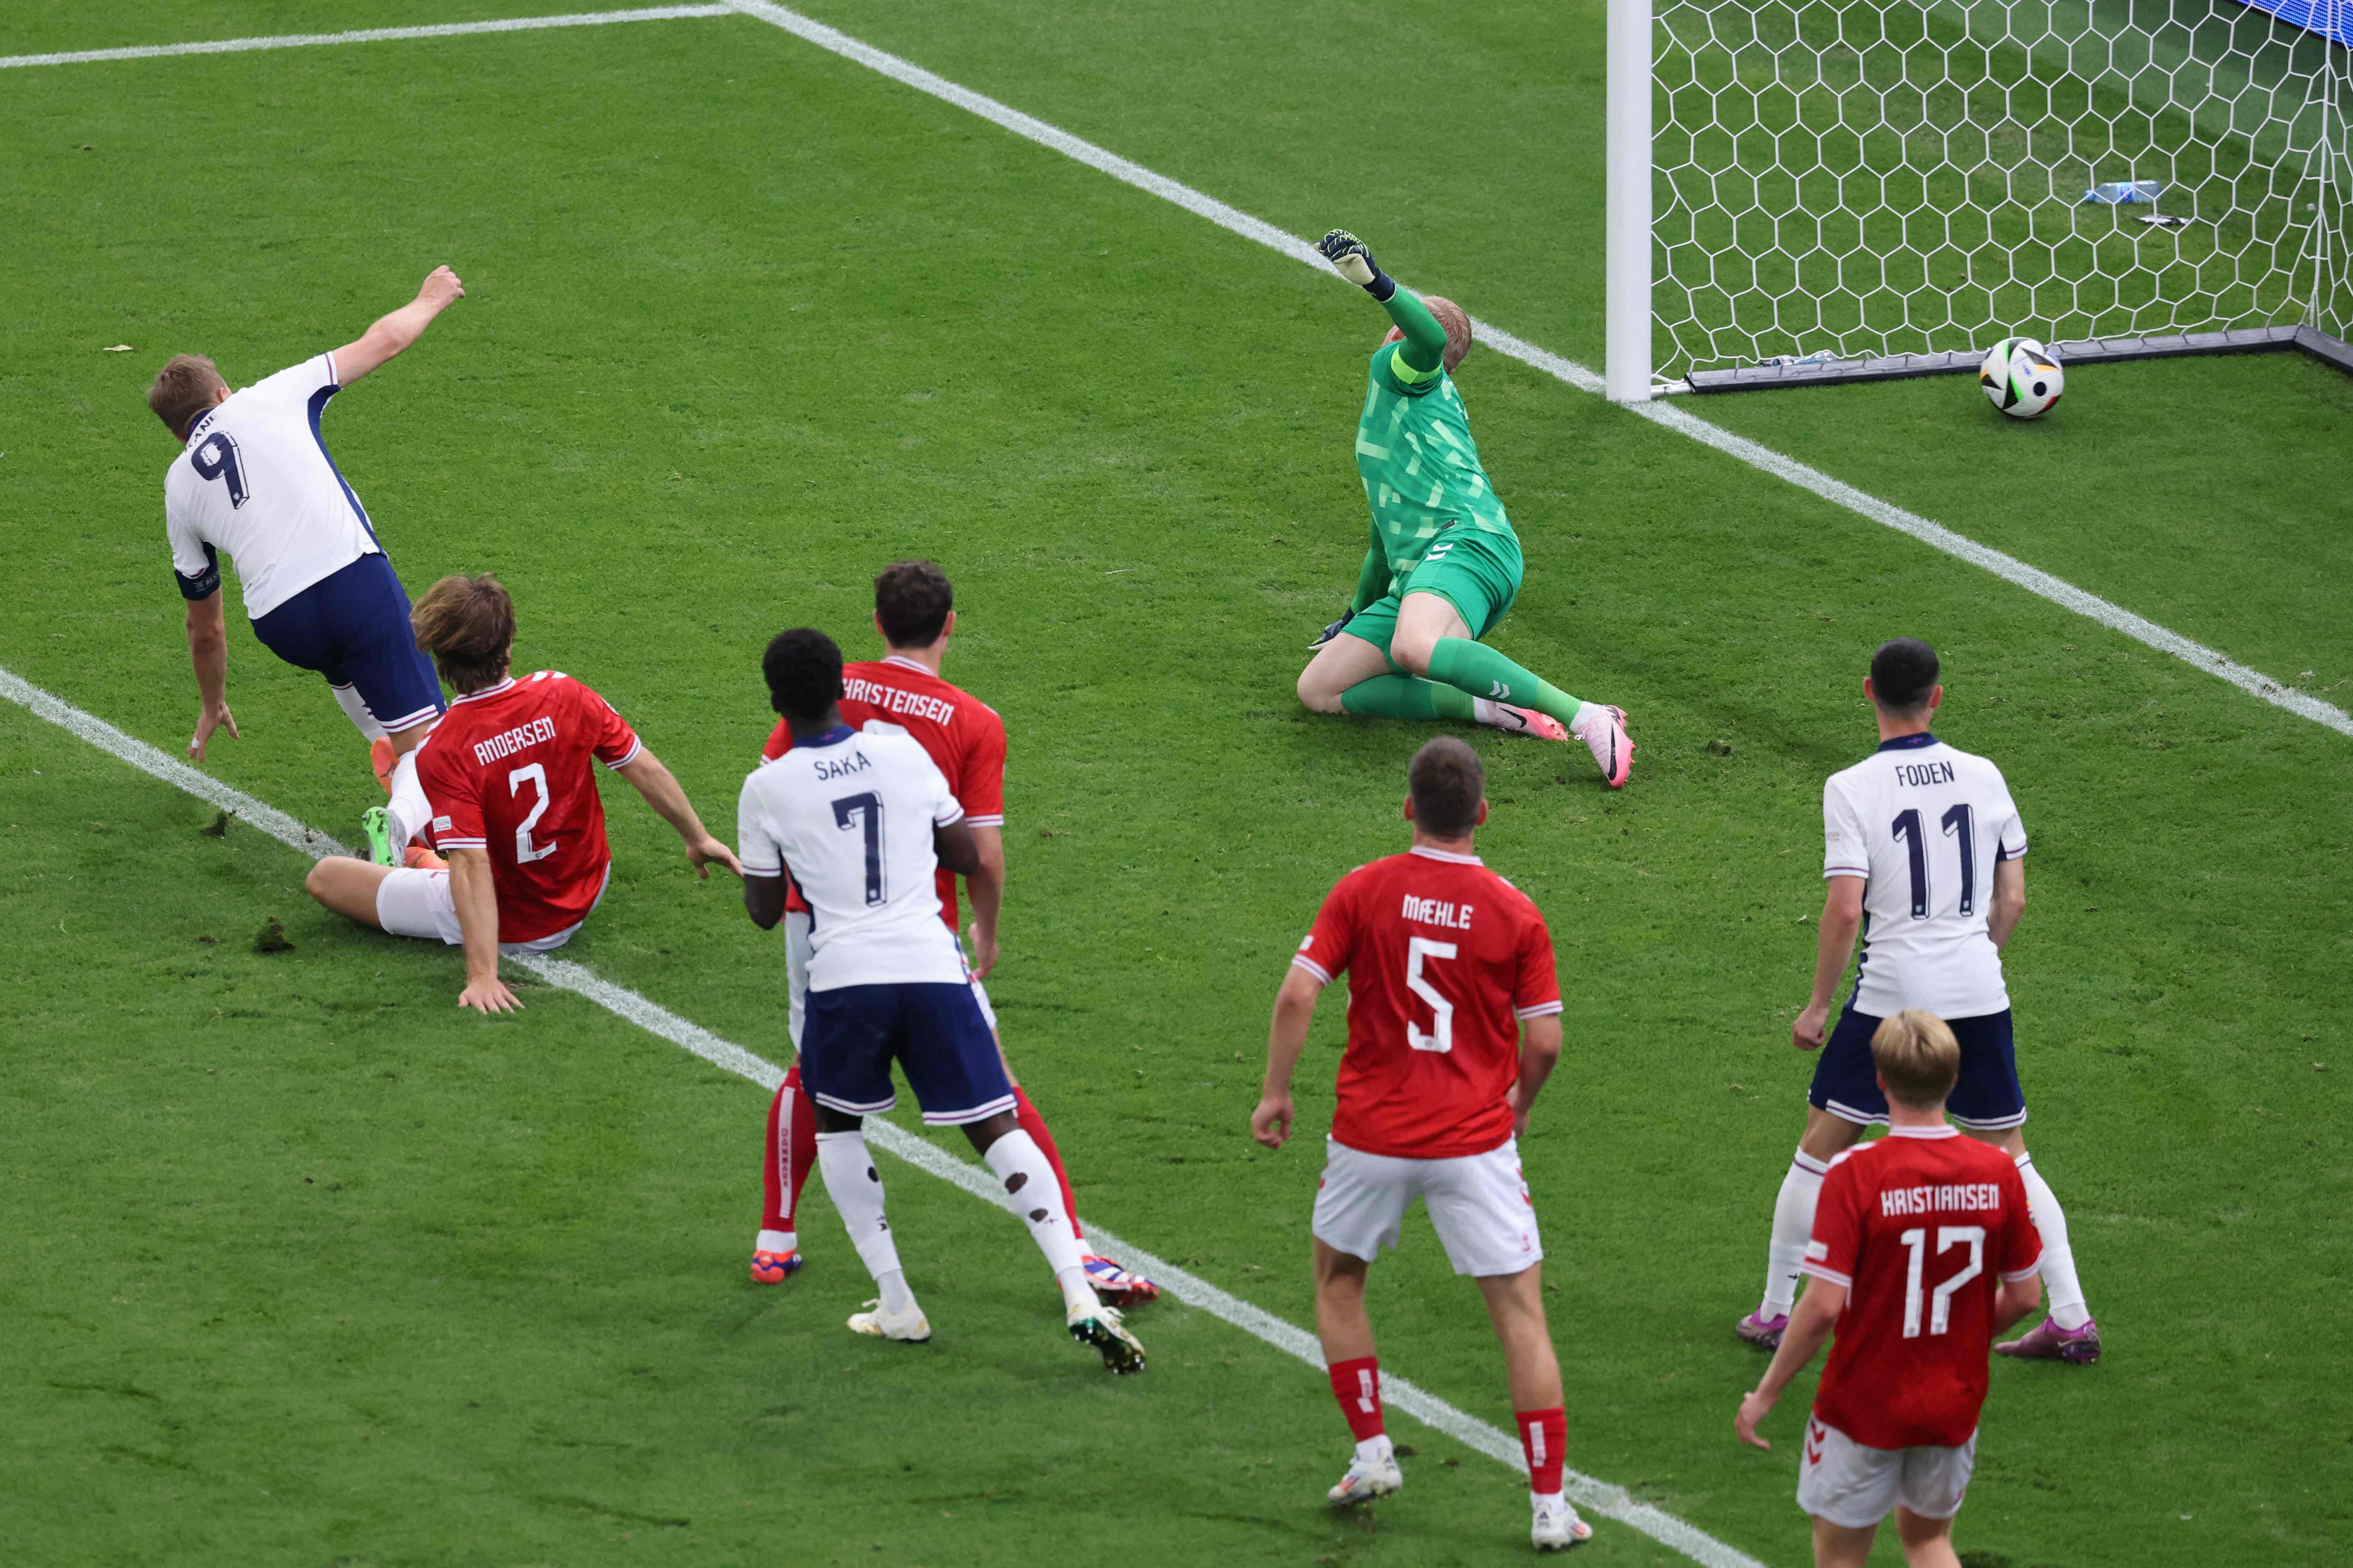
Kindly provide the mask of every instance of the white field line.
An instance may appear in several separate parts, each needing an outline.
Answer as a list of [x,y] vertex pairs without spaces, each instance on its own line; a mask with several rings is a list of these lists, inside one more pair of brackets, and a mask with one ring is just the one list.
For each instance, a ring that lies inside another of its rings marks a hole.
[[0,56],[0,68],[131,60],[178,56],[241,52],[328,45],[400,40],[724,16],[732,13],[727,5],[707,4],[348,31],[332,34],[291,35],[16,56]]
[[[2279,708],[2352,736],[2353,715],[2317,698],[2300,692],[2084,590],[1698,417],[1662,399],[1633,406],[1635,413],[1863,517],[1980,568],[2107,627],[2213,674]],[[1296,260],[1331,272],[1310,243],[1087,141],[768,0],[733,0],[733,7],[930,96],[934,96]],[[1599,374],[1474,318],[1476,335],[1486,345],[1586,393],[1601,395],[1605,385]]]
[[[208,802],[312,858],[352,852],[332,837],[1,668],[0,695],[159,780]],[[557,987],[570,991],[705,1060],[773,1092],[785,1070],[575,963],[548,954],[510,960]],[[1087,1221],[1090,1236],[1136,1270],[1156,1280],[1172,1298],[1199,1309],[1321,1370],[1325,1364],[1314,1336]],[[1612,1485],[1567,1469],[1566,1489],[1580,1508],[1626,1524],[1710,1568],[1764,1568],[1757,1561]],[[1525,1473],[1518,1437],[1467,1413],[1401,1377],[1384,1373],[1383,1392],[1388,1404],[1475,1450]],[[1008,1212],[1014,1208],[989,1173],[885,1121],[869,1120],[869,1141],[901,1159]]]

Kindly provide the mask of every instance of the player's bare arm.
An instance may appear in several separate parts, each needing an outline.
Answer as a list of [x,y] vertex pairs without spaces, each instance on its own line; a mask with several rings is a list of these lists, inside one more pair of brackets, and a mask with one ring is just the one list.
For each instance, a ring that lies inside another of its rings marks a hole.
[[1768,1450],[1772,1444],[1758,1435],[1757,1426],[1774,1407],[1788,1383],[1812,1361],[1828,1341],[1849,1294],[1849,1289],[1818,1278],[1809,1281],[1791,1315],[1790,1320],[1764,1378],[1744,1398],[1736,1417],[1736,1434],[1740,1441]]
[[1862,920],[1865,879],[1841,875],[1829,879],[1819,928],[1817,962],[1810,998],[1792,1026],[1792,1045],[1808,1052],[1820,1047],[1826,1039],[1829,1016],[1838,984],[1851,959]]
[[337,383],[347,387],[411,346],[444,309],[465,295],[463,285],[452,269],[445,265],[437,267],[425,280],[414,300],[375,321],[360,338],[332,352]]
[[1556,1065],[1564,1044],[1561,1016],[1556,1013],[1531,1018],[1524,1023],[1518,1076],[1510,1093],[1514,1120],[1514,1137],[1525,1137],[1534,1102]]
[[785,912],[788,884],[787,877],[779,876],[772,877],[744,874],[743,878],[744,908],[753,922],[763,931],[773,930],[781,921]]
[[225,728],[234,740],[241,737],[226,700],[227,638],[222,596],[218,590],[204,598],[186,603],[186,632],[191,659],[200,695],[200,715],[187,751],[191,761],[203,763],[209,740],[216,731]]
[[451,897],[463,937],[468,978],[457,1004],[487,1015],[522,1009],[522,1005],[499,976],[499,919],[492,865],[485,849],[459,847],[448,851]]
[[971,962],[976,978],[985,980],[997,965],[998,955],[997,930],[1005,881],[1005,859],[1001,829],[993,826],[971,828],[978,850],[979,865],[966,879],[966,889],[971,907]]
[[741,878],[744,872],[734,853],[705,829],[674,775],[649,750],[640,747],[637,755],[615,770],[634,787],[651,808],[674,828],[686,847],[688,860],[700,879],[707,880],[711,865],[717,864]]
[[1314,1009],[1324,984],[1303,968],[1293,967],[1287,972],[1275,1001],[1270,1029],[1267,1062],[1261,1100],[1250,1121],[1255,1141],[1271,1149],[1279,1149],[1289,1138],[1294,1119],[1291,1088],[1298,1061],[1303,1054]]
[[2024,868],[2022,859],[2010,858],[1998,861],[1994,868],[1993,891],[1988,916],[1989,933],[1997,950],[2005,951],[2025,909]]
[[934,831],[934,852],[940,866],[960,876],[970,878],[980,865],[980,854],[975,829],[965,821],[960,819],[944,826],[935,826]]

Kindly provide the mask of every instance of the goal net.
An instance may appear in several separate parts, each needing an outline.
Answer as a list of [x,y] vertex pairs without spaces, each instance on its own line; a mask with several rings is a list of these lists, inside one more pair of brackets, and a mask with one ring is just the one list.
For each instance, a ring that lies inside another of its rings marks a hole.
[[[1613,0],[1611,73],[1646,38],[1647,105],[1612,79],[1611,267],[1633,269],[1627,211],[1646,205],[1630,188],[1630,132],[1647,131],[1647,387],[1634,392],[1630,279],[1612,277],[1612,395],[1889,375],[1973,367],[1977,353],[2008,334],[2041,337],[2071,359],[2292,345],[2337,358],[2353,331],[2352,163],[2353,74],[2346,47],[2353,0],[2262,0],[2279,13],[2226,0]],[[1656,118],[1650,128],[1620,123],[1638,110]],[[1648,14],[1639,31],[1618,7]]]

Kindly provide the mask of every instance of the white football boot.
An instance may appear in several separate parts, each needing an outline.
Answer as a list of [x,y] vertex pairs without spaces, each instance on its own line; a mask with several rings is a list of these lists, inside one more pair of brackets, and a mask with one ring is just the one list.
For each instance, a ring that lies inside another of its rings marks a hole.
[[902,1312],[895,1314],[883,1311],[878,1300],[866,1302],[868,1310],[852,1314],[847,1321],[847,1327],[860,1334],[913,1343],[925,1342],[932,1335],[927,1321],[919,1308],[912,1302]]
[[1376,1459],[1368,1460],[1361,1457],[1354,1458],[1340,1481],[1327,1491],[1327,1500],[1335,1507],[1353,1507],[1400,1491],[1404,1480],[1393,1451],[1385,1451]]
[[1630,775],[1631,759],[1635,747],[1626,732],[1626,713],[1617,707],[1588,702],[1580,709],[1576,724],[1569,727],[1569,732],[1588,744],[1606,784],[1612,789],[1623,788]]
[[1532,1494],[1534,1512],[1531,1532],[1532,1544],[1540,1552],[1561,1551],[1590,1540],[1593,1531],[1561,1494],[1547,1497]]
[[1106,1305],[1088,1305],[1082,1302],[1070,1309],[1065,1321],[1072,1338],[1099,1351],[1105,1366],[1116,1375],[1142,1372],[1145,1363],[1145,1347],[1124,1326],[1120,1310]]

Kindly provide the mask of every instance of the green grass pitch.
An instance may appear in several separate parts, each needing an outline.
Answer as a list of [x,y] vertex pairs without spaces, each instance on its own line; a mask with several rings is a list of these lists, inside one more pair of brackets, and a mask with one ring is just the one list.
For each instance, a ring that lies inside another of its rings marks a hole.
[[[0,71],[0,221],[17,288],[0,322],[0,514],[18,581],[0,609],[0,666],[169,750],[194,716],[157,495],[171,448],[139,398],[164,354],[199,348],[242,383],[348,338],[447,258],[472,291],[411,354],[336,400],[326,433],[413,589],[445,571],[497,569],[522,606],[520,664],[580,675],[628,714],[718,826],[765,731],[757,649],[782,625],[826,625],[860,655],[873,568],[930,553],[955,576],[962,618],[948,672],[1007,715],[1011,882],[997,997],[1010,1055],[1061,1139],[1085,1215],[1302,1324],[1314,1140],[1268,1157],[1246,1137],[1273,986],[1330,880],[1400,842],[1401,765],[1423,731],[1303,715],[1290,683],[1353,578],[1365,521],[1346,444],[1378,315],[1329,279],[746,17]],[[5,1022],[0,1559],[37,1564],[1008,1563],[1117,1553],[1181,1563],[1490,1564],[1527,1550],[1515,1475],[1401,1416],[1409,1488],[1366,1519],[1321,1507],[1346,1444],[1320,1375],[1206,1313],[1166,1300],[1137,1316],[1152,1370],[1114,1382],[1061,1336],[1051,1289],[1014,1223],[907,1166],[885,1165],[894,1224],[939,1338],[921,1351],[854,1341],[839,1325],[870,1288],[820,1194],[808,1201],[809,1268],[781,1290],[747,1284],[763,1097],[577,997],[532,984],[515,1018],[458,1017],[455,956],[344,927],[301,895],[301,857],[23,712],[0,704],[0,1021]],[[1785,1043],[1813,950],[1820,780],[1872,742],[1856,683],[1877,640],[1915,631],[1946,657],[1949,740],[2002,763],[2033,836],[2029,910],[2010,964],[2038,1163],[2062,1198],[2110,1356],[2089,1372],[1999,1363],[1961,1542],[1974,1566],[2337,1563],[2353,1546],[2348,1200],[2353,1196],[2353,777],[2346,738],[1490,353],[1461,382],[1530,571],[1500,646],[1570,689],[1626,705],[1641,748],[1633,788],[1609,796],[1581,758],[1477,733],[1496,810],[1482,849],[1548,911],[1568,990],[1568,1052],[1526,1144],[1569,1403],[1570,1460],[1773,1565],[1805,1562],[1793,1395],[1764,1456],[1734,1445],[1731,1413],[1762,1364],[1737,1343],[1809,1068]],[[809,13],[1290,229],[1356,226],[1394,271],[1551,349],[1599,363],[1601,5],[1388,4],[1330,7],[827,0]],[[2342,704],[2353,688],[2353,389],[2331,371],[2281,357],[2083,369],[2052,420],[2010,427],[1961,379],[1713,401],[1697,412]],[[785,1055],[781,956],[632,798],[614,797],[615,889],[568,956],[768,1058]],[[317,687],[231,631],[231,693],[246,739],[217,742],[209,772],[346,839],[375,793],[353,735]],[[533,14],[531,2],[141,4],[0,16],[0,54]],[[1487,1421],[1509,1412],[1478,1305],[1418,1221],[1373,1279],[1385,1364]],[[1303,1128],[1326,1116],[1340,1009],[1327,1003],[1301,1084]],[[1601,1564],[1685,1561],[1608,1521],[1582,1554]]]

